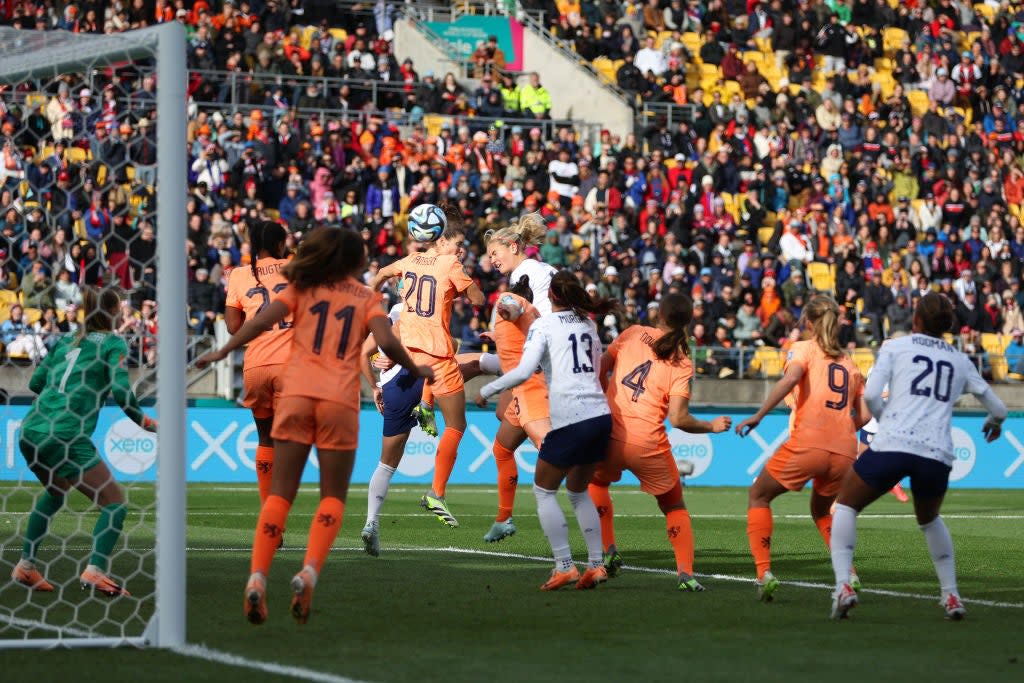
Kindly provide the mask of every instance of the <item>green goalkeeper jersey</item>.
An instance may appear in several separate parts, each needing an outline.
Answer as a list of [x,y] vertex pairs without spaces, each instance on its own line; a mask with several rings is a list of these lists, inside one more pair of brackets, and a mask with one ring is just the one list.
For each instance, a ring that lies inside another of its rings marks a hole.
[[83,337],[76,335],[65,335],[54,347],[34,372],[29,384],[30,389],[38,395],[21,426],[22,431],[68,439],[81,436],[91,436],[96,426],[99,412],[110,394],[130,419],[141,425],[145,417],[132,390],[125,362],[129,350],[123,339],[112,333],[92,332]]

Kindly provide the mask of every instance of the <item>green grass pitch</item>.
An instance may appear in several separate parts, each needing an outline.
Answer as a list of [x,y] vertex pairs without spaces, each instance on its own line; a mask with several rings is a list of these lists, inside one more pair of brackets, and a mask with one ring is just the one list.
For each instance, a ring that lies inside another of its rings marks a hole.
[[[745,532],[745,490],[689,487],[685,496],[694,519],[698,571],[709,592],[688,595],[675,591],[673,558],[654,499],[632,488],[614,489],[618,544],[630,569],[595,591],[538,591],[550,568],[547,545],[539,527],[529,486],[519,488],[516,536],[491,546],[482,542],[497,503],[494,491],[483,487],[452,487],[447,498],[462,527],[452,531],[418,508],[419,487],[398,484],[384,509],[381,558],[365,556],[358,537],[365,514],[366,486],[352,488],[344,526],[317,588],[310,624],[297,627],[288,616],[288,580],[299,567],[316,493],[306,486],[300,493],[269,581],[269,623],[257,628],[244,621],[241,601],[257,507],[255,486],[190,485],[188,507],[188,640],[251,661],[307,670],[307,680],[392,682],[457,681],[797,681],[1024,681],[1024,569],[1024,514],[1019,491],[952,491],[943,510],[956,544],[961,591],[970,613],[963,623],[944,621],[932,567],[910,508],[887,496],[860,518],[857,567],[866,589],[850,621],[829,622],[831,569],[825,547],[807,514],[808,494],[787,494],[775,503],[774,573],[785,583],[772,604],[757,602]],[[290,678],[153,650],[0,651],[0,669],[18,680],[171,681],[270,681]],[[131,618],[141,627],[152,605],[85,598],[74,584],[79,565],[61,558],[46,569],[51,581],[68,584],[67,599],[58,605],[52,595],[33,594],[7,582],[0,591],[0,605],[27,619],[87,626],[103,614],[111,622]],[[63,543],[72,559],[85,562],[93,516],[64,511],[40,557],[51,562]],[[30,505],[30,494],[1,488],[2,567],[7,572],[21,550],[16,531]],[[139,521],[137,513],[128,519],[130,548],[152,547],[152,519]],[[124,554],[115,561],[114,574],[123,576],[138,567],[138,560]],[[585,559],[581,537],[570,512],[568,516],[575,557]],[[151,502],[152,489],[135,484],[130,499],[137,504]],[[127,584],[136,594],[150,592],[138,575]],[[22,631],[0,624],[0,638],[22,637]]]

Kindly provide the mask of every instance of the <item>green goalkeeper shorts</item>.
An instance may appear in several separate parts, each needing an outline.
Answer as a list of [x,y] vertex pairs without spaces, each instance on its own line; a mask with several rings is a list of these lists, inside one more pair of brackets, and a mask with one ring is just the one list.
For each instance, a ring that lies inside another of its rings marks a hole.
[[100,463],[102,459],[91,439],[81,435],[68,439],[64,439],[50,435],[23,431],[19,440],[20,450],[28,465],[37,475],[46,474],[77,481],[80,476]]

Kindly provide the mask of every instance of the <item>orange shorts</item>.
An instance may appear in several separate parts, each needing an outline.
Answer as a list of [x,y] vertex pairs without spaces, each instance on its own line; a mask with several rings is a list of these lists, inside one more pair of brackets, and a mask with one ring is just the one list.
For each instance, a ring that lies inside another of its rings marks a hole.
[[283,375],[286,367],[283,363],[253,367],[244,369],[243,377],[244,397],[243,405],[251,410],[255,419],[265,419],[273,416],[277,402],[280,397]]
[[459,364],[455,357],[440,357],[417,350],[409,350],[409,354],[416,365],[427,365],[434,371],[434,381],[430,388],[434,396],[444,397],[464,391],[464,381]]
[[355,450],[358,444],[359,408],[335,402],[299,396],[285,396],[280,398],[277,404],[271,436],[276,440],[291,441],[304,444],[314,445],[323,450]]
[[550,418],[547,389],[543,386],[529,387],[521,391],[521,386],[512,390],[512,399],[505,413],[504,417],[512,426],[521,427],[533,421]]
[[674,488],[679,482],[679,469],[670,450],[653,452],[646,448],[611,439],[609,442],[607,458],[598,463],[593,478],[607,484],[619,481],[624,470],[629,470],[638,478],[642,491],[657,496],[666,493]]
[[828,497],[837,495],[841,481],[857,458],[817,448],[793,447],[788,442],[780,446],[764,467],[772,477],[786,488],[795,491],[800,490],[813,478],[813,490],[820,495]]

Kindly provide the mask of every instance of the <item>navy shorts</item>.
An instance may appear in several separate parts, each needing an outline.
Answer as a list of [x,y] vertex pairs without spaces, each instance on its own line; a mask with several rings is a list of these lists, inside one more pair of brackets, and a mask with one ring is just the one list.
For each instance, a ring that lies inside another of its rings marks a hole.
[[869,448],[857,460],[853,466],[855,472],[869,485],[881,491],[888,491],[905,477],[909,476],[911,488],[915,497],[934,498],[943,496],[947,490],[949,477],[952,468],[939,461],[907,453],[897,452],[879,452]]
[[550,431],[542,441],[538,458],[552,465],[562,469],[577,465],[592,464],[602,461],[606,458],[609,445],[612,426],[611,416],[607,414],[575,423]]
[[414,379],[407,369],[403,368],[398,375],[382,386],[384,407],[383,412],[383,428],[382,433],[385,438],[409,433],[417,423],[417,419],[411,414],[421,400],[424,380],[422,378]]

